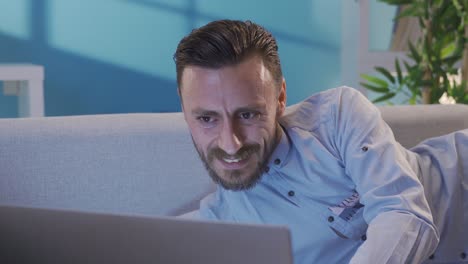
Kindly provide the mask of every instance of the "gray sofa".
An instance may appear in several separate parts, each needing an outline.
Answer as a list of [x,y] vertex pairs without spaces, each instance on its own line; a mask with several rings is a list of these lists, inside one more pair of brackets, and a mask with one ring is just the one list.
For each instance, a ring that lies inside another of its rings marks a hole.
[[[34,118],[0,119],[0,204],[66,209],[124,214],[157,215],[177,215],[196,209],[200,199],[213,190],[214,186],[205,172],[194,148],[181,113],[156,113],[152,114],[121,114]],[[380,108],[384,118],[392,128],[398,141],[405,146],[410,147],[428,137],[440,135],[464,128],[468,128],[468,105],[427,105],[425,106],[389,106]]]

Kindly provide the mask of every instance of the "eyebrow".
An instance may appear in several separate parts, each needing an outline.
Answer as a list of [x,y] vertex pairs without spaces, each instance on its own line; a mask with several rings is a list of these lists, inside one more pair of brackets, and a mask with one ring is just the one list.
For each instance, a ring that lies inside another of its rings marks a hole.
[[[267,109],[265,104],[252,104],[254,105],[249,105],[237,108],[234,112],[234,113],[238,113],[252,111],[256,111],[263,112]],[[191,114],[195,116],[221,116],[218,112],[201,108],[195,108],[195,109],[191,111]]]
[[199,116],[203,116],[207,115],[211,116],[215,116],[219,115],[216,111],[206,110],[201,108],[197,108],[191,111],[192,115]]
[[236,109],[235,113],[243,112],[254,111],[264,112],[266,109],[266,105],[264,104],[259,104],[257,105],[251,105],[243,107]]

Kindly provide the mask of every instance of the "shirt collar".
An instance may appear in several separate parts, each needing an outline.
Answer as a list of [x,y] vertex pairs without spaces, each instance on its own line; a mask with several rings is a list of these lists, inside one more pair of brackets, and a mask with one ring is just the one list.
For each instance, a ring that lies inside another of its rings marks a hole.
[[267,164],[268,167],[275,167],[280,168],[284,165],[289,153],[291,146],[290,140],[289,137],[282,126],[280,126],[281,130],[280,128],[281,137],[279,142],[272,154]]

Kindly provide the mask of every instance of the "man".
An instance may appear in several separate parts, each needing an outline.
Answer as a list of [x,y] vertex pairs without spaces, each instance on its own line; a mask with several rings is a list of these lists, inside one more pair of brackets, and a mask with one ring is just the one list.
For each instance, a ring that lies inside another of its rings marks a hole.
[[[213,22],[193,31],[179,43],[174,58],[176,63],[178,87],[184,114],[196,148],[210,176],[219,186],[217,191],[202,201],[198,213],[201,218],[248,223],[263,223],[288,225],[292,234],[295,263],[420,263],[428,259],[452,262],[463,261],[461,253],[468,248],[467,234],[461,229],[467,218],[455,218],[466,205],[466,186],[455,180],[445,180],[444,171],[439,170],[443,161],[434,155],[443,150],[445,159],[450,161],[448,172],[453,179],[467,178],[468,161],[460,159],[458,154],[467,155],[468,130],[428,141],[409,152],[396,142],[390,129],[381,118],[378,110],[356,90],[344,87],[330,90],[317,94],[286,110],[286,84],[282,74],[276,41],[273,36],[262,27],[251,22],[223,20]],[[442,252],[431,255],[436,249],[439,241],[439,232],[442,232]],[[450,207],[449,198],[458,199],[456,208]],[[454,148],[461,143],[465,149]],[[444,234],[450,234],[450,239],[444,239]]]

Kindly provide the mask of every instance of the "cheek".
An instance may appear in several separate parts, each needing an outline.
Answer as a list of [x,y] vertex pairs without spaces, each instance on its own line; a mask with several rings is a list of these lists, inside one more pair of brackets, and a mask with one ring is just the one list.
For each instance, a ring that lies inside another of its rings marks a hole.
[[272,133],[274,133],[277,125],[277,113],[272,111],[270,115],[268,115],[268,116],[264,123],[264,127],[266,131],[267,134],[271,136]]
[[271,134],[275,131],[269,126],[271,125],[264,124],[257,126],[255,126],[247,127],[245,131],[246,131],[247,139],[249,141],[257,143],[262,143],[265,141],[270,141],[273,135]]
[[199,126],[195,124],[190,124],[189,122],[189,128],[193,139],[198,147],[203,149],[204,150],[206,149],[208,145],[212,142],[214,137],[213,133],[208,130],[210,129],[206,129]]

